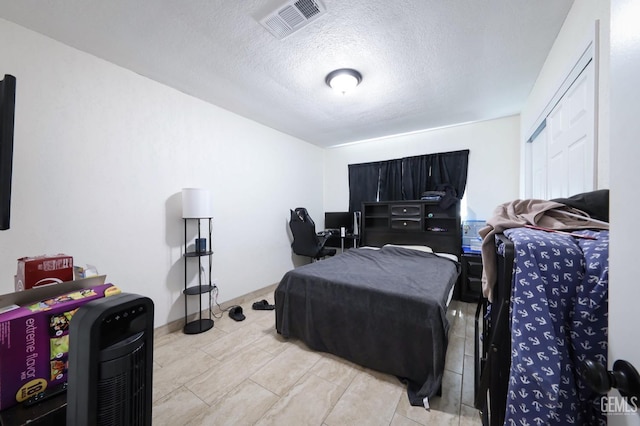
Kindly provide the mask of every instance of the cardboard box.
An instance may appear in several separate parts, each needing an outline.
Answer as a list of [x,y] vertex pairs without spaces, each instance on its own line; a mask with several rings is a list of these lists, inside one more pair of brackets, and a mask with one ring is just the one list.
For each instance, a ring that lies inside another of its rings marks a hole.
[[[5,310],[0,316],[0,411],[26,400],[50,387],[66,382],[69,334],[69,322],[77,309],[84,304],[92,300],[120,293],[119,289],[111,284],[104,284],[104,276],[30,290],[0,297],[0,307]],[[37,298],[28,299],[19,295],[32,295],[37,294]]]
[[15,284],[15,290],[20,291],[29,289],[40,286],[71,281],[73,280],[73,257],[62,254],[57,255],[49,256],[26,257],[18,259],[18,269]]

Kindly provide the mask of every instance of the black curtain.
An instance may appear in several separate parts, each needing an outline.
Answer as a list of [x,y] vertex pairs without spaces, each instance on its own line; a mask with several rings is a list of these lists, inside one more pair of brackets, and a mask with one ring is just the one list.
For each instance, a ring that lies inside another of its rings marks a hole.
[[380,172],[380,162],[374,162],[372,163],[352,164],[348,166],[349,180],[349,194],[350,192],[349,208],[349,212],[360,211],[362,202],[377,201],[378,187]]
[[[380,163],[380,176],[378,197],[378,201],[392,201],[402,199],[402,162],[401,158],[396,160],[391,160]],[[361,206],[357,209],[360,210]]]
[[349,207],[350,212],[361,210],[362,202],[389,201],[402,199],[402,160],[393,160],[349,165],[349,190],[350,194]]
[[444,190],[445,186],[449,185],[455,190],[457,199],[461,199],[465,191],[467,176],[469,149],[451,152],[440,153],[409,157],[385,161],[349,165],[349,189],[350,193],[349,208],[351,212],[360,210],[362,202],[406,200],[419,200],[423,192],[431,190]]
[[433,154],[431,179],[430,184],[430,190],[436,190],[445,185],[451,185],[455,189],[457,198],[462,199],[466,187],[469,150]]
[[432,163],[431,165],[432,155],[420,155],[422,156],[407,157],[402,159],[402,187],[403,199],[410,200],[416,200],[420,199],[422,193],[428,190],[429,180],[430,182]]
[[466,186],[469,150],[449,152],[402,158],[402,190],[404,199],[411,200],[415,200],[420,199],[422,193],[426,191],[442,190],[445,185],[450,185],[455,190],[457,199],[462,198]]

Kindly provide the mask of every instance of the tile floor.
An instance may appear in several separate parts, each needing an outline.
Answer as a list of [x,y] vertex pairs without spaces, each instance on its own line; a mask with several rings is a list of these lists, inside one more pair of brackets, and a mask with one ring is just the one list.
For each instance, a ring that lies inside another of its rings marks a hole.
[[481,425],[478,413],[473,407],[473,315],[476,305],[453,301],[448,312],[452,321],[443,382],[443,396],[431,399],[431,411],[409,405],[405,388],[395,377],[369,370],[328,354],[311,351],[301,341],[284,339],[275,332],[274,311],[255,311],[251,309],[252,302],[265,298],[273,304],[273,294],[269,292],[243,305],[246,320],[237,323],[225,315],[216,321],[213,329],[198,335],[185,335],[180,331],[155,338],[154,355],[153,425],[317,425],[321,426],[354,425]]

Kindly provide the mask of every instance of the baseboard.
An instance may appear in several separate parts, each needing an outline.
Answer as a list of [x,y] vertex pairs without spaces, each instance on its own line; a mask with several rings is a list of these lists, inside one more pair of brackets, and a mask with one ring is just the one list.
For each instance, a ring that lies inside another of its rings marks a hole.
[[[271,285],[227,301],[222,304],[223,309],[226,307],[236,305],[241,305],[250,301],[266,293],[274,291],[278,284],[276,283]],[[185,319],[181,318],[154,329],[154,338],[158,338],[165,335],[181,330],[185,324]],[[197,312],[187,317],[187,322],[193,321],[199,317],[199,313]],[[214,314],[218,314],[222,312],[217,305],[212,306]],[[204,310],[201,315],[207,315],[208,319],[208,311]]]

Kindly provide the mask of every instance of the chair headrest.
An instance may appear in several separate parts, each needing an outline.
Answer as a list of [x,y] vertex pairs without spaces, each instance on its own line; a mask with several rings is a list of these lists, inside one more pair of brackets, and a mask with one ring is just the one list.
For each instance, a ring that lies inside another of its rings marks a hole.
[[295,219],[299,220],[303,222],[313,222],[310,217],[306,209],[306,208],[299,207],[294,210],[291,210],[291,220]]

